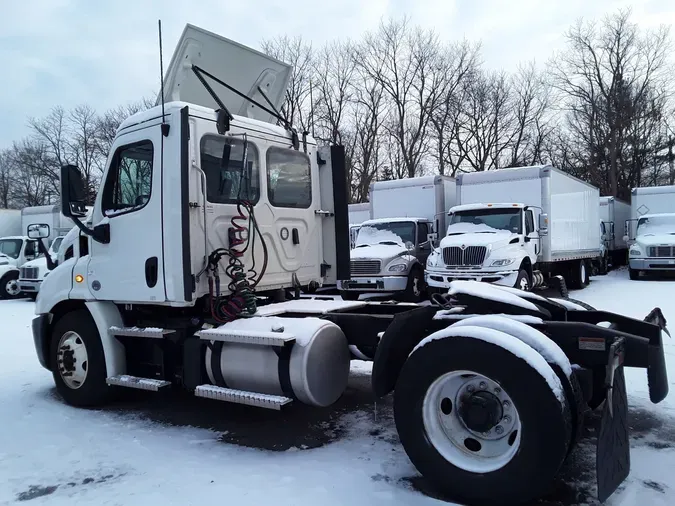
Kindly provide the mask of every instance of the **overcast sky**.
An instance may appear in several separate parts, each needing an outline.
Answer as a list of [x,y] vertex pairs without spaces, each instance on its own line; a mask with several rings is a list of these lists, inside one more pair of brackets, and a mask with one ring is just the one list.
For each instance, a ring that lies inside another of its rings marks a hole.
[[520,61],[535,59],[542,64],[563,44],[563,33],[578,18],[598,18],[621,7],[633,6],[634,21],[646,27],[675,23],[675,0],[340,0],[331,2],[311,0],[199,0],[2,0],[0,10],[0,67],[3,75],[0,97],[0,150],[28,133],[27,117],[45,115],[53,105],[73,106],[84,102],[102,110],[149,95],[159,89],[157,38],[157,19],[162,18],[166,67],[185,23],[191,23],[258,49],[261,40],[283,34],[300,35],[317,46],[333,38],[356,38],[364,32],[375,29],[382,17],[409,15],[416,24],[435,29],[446,40],[466,38],[482,41],[484,63],[491,68],[514,69]]

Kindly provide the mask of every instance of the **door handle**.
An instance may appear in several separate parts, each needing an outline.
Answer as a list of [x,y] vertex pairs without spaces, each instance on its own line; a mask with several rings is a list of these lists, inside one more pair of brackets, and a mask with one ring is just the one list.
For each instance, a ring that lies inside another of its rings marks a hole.
[[145,265],[145,273],[146,283],[149,288],[152,288],[156,285],[158,276],[158,257],[151,257],[146,260]]
[[314,211],[315,215],[326,217],[330,217],[334,216],[334,213],[330,211],[320,210],[316,210]]

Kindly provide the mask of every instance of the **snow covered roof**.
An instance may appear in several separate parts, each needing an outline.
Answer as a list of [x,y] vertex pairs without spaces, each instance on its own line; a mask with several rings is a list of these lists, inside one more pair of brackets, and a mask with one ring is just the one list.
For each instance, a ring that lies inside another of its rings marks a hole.
[[[385,181],[379,181],[372,183],[370,187],[371,191],[376,190],[408,187],[413,186],[420,186],[433,185],[444,176],[434,175],[432,176],[423,176],[411,178],[407,178]],[[447,179],[453,179],[446,176]]]
[[502,209],[503,208],[524,208],[526,205],[522,203],[475,203],[473,204],[469,204],[457,205],[450,208],[449,213],[477,210],[487,209],[492,208]]
[[640,216],[639,219],[646,218],[670,218],[675,217],[675,212],[673,213],[659,213],[645,214]]
[[428,222],[429,220],[425,218],[415,217],[399,217],[395,218],[383,218],[367,220],[361,223],[362,228],[369,225],[383,224],[390,223],[413,222],[417,222],[421,221]]
[[645,195],[667,193],[675,193],[675,185],[663,185],[665,186],[646,187],[632,188],[632,195]]

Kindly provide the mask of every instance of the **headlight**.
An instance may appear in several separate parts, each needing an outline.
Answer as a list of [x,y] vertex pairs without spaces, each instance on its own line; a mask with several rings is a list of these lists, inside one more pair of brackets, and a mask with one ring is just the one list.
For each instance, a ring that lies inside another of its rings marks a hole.
[[629,251],[629,255],[632,256],[642,256],[642,252],[638,245],[632,245]]
[[513,263],[515,259],[511,258],[509,259],[504,259],[496,260],[492,262],[492,266],[505,266],[509,265]]
[[5,260],[0,260],[0,265],[7,265],[9,262]]
[[401,272],[405,271],[407,268],[407,264],[395,264],[390,266],[389,265],[388,271]]

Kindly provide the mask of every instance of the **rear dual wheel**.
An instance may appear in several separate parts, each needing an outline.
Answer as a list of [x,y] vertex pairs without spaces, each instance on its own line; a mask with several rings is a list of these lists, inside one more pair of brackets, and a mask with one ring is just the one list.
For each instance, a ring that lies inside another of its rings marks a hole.
[[572,432],[571,411],[566,399],[560,400],[540,373],[527,362],[501,347],[481,340],[465,337],[452,337],[432,341],[414,351],[404,365],[399,377],[394,394],[394,410],[396,426],[402,443],[413,464],[432,485],[451,499],[471,504],[518,504],[540,496],[546,491],[565,458],[571,442]]

